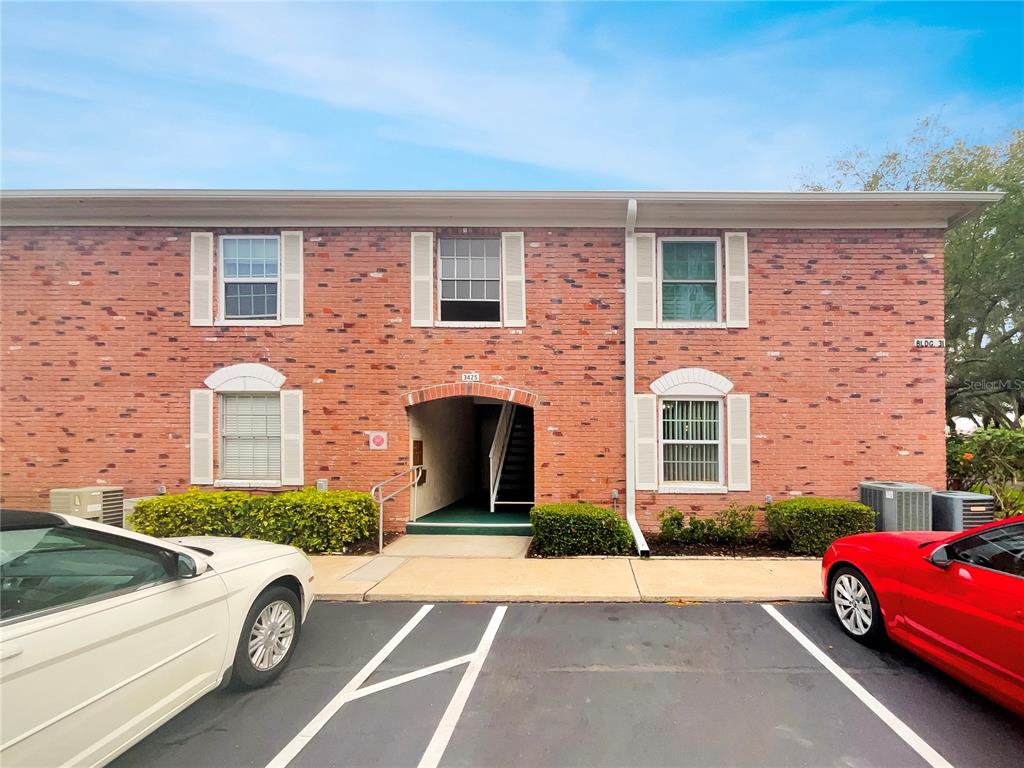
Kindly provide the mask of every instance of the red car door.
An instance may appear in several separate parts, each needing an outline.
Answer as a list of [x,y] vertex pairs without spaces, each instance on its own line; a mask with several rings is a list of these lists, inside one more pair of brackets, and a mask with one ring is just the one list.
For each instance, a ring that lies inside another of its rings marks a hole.
[[926,558],[932,550],[926,548],[908,559],[903,582],[903,606],[909,644],[952,674],[973,685],[979,686],[1015,709],[1024,706],[1024,522],[1014,522],[988,528],[976,534],[968,534],[945,545],[932,563]]

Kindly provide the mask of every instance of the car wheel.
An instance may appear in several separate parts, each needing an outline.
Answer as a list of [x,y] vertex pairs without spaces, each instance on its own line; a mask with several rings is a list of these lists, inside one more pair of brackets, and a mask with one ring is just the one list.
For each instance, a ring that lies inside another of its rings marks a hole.
[[266,590],[256,599],[246,617],[236,649],[232,671],[231,688],[257,688],[268,684],[279,676],[288,663],[298,642],[301,628],[299,599],[292,590],[278,586]]
[[885,634],[883,618],[876,595],[864,574],[851,566],[843,566],[836,571],[831,579],[830,594],[832,605],[841,627],[845,633],[854,639],[865,644],[872,644],[880,640]]

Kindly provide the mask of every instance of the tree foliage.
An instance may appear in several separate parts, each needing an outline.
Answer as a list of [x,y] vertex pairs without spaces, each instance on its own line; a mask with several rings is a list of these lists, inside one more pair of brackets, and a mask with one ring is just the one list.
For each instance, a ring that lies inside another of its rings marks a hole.
[[922,120],[904,147],[876,155],[857,148],[834,160],[823,182],[804,181],[805,190],[996,190],[1005,192],[1005,198],[947,232],[945,261],[946,413],[951,427],[956,416],[971,419],[982,426],[1020,427],[1024,409],[1024,200],[1024,130],[1016,129],[1006,141],[990,145],[971,145],[962,140],[950,140],[949,133],[933,119]]

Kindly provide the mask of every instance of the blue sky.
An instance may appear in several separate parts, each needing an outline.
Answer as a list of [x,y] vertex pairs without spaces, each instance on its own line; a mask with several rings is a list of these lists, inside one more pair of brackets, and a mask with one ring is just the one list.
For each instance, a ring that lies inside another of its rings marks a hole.
[[80,187],[301,188],[578,188],[791,189],[852,145],[878,151],[899,145],[920,118],[937,114],[953,133],[975,143],[997,141],[1024,124],[1024,3],[907,3],[399,4],[311,3],[307,4],[2,3],[2,183],[5,188]]

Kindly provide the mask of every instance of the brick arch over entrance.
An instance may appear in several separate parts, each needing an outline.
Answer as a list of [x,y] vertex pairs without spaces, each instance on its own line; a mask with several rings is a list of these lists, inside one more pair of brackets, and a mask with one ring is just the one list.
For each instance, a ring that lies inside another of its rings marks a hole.
[[434,385],[410,392],[401,396],[406,407],[433,400],[451,397],[486,397],[506,401],[533,408],[539,403],[539,395],[519,388],[475,382],[460,382]]

